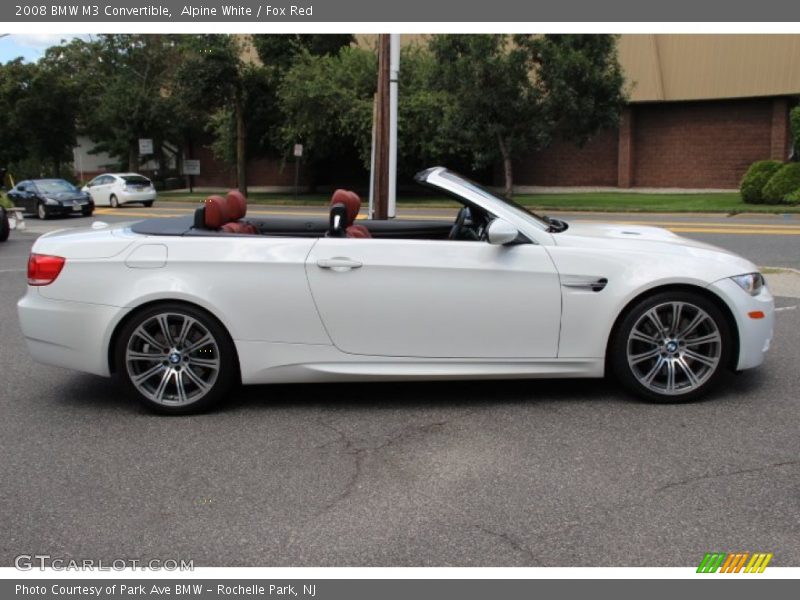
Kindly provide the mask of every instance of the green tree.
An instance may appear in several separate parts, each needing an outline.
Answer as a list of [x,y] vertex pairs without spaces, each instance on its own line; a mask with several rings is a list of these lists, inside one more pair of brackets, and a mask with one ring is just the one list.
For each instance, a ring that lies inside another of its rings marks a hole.
[[362,159],[368,165],[373,105],[373,98],[376,86],[377,60],[375,52],[357,47],[348,47],[333,55],[313,55],[307,51],[298,54],[293,65],[285,72],[278,89],[278,96],[284,123],[280,130],[281,145],[288,148],[294,142],[302,142],[307,161],[320,161],[356,149]]
[[26,174],[61,176],[63,163],[71,162],[73,148],[76,142],[76,121],[78,109],[77,91],[71,81],[58,71],[45,64],[24,63],[20,58],[0,66],[0,159],[3,165],[24,164]]
[[449,100],[455,108],[450,134],[454,143],[468,150],[476,167],[489,165],[499,160],[503,166],[505,194],[510,197],[513,192],[513,159],[522,152],[544,149],[558,136],[583,144],[599,129],[616,125],[624,100],[622,71],[617,60],[615,37],[603,35],[473,35],[435,35],[428,43],[438,65],[436,88],[449,94]]
[[[358,47],[346,47],[336,54],[314,56],[306,51],[298,55],[293,65],[287,70],[279,88],[278,97],[284,122],[280,132],[283,146],[288,148],[294,142],[302,142],[309,161],[322,161],[344,154],[356,153],[365,169],[370,163],[373,104],[377,81],[377,57],[374,50]],[[435,86],[437,70],[434,58],[424,47],[410,45],[402,48],[398,113],[398,170],[406,176],[433,162],[455,161],[466,152],[452,132],[457,131],[457,113],[448,93]]]
[[[238,186],[241,191],[246,191],[246,164],[248,155],[270,152],[282,141],[280,134],[281,117],[277,100],[277,91],[285,73],[301,53],[328,55],[351,43],[352,35],[253,35],[245,40],[226,35],[203,35],[186,38],[183,43],[184,58],[176,76],[176,95],[184,107],[205,107],[209,114],[209,129],[215,137],[212,147],[216,156],[236,166]],[[247,60],[247,44],[251,44],[259,60]]]
[[253,97],[257,96],[259,100],[251,109],[253,126],[261,144],[261,150],[273,151],[279,155],[286,157],[296,140],[287,142],[282,134],[283,118],[278,92],[288,71],[304,56],[335,57],[345,48],[350,47],[354,41],[353,34],[259,34],[250,36],[250,41],[259,59],[261,66],[259,76],[251,79],[250,86],[254,89]]
[[251,41],[262,64],[268,68],[284,72],[290,68],[298,55],[306,52],[316,56],[329,56],[338,54],[342,48],[351,46],[355,40],[353,34],[260,34],[251,36]]
[[27,86],[30,79],[33,66],[26,64],[20,58],[0,65],[0,167],[5,167],[26,157],[27,153],[24,123],[18,118],[17,105],[18,100],[27,94]]
[[[182,60],[175,77],[175,93],[186,107],[202,107],[212,116],[210,128],[216,139],[214,150],[219,158],[229,161],[233,160],[236,167],[236,177],[238,188],[245,194],[247,190],[247,158],[246,147],[247,129],[246,112],[247,88],[245,83],[250,71],[256,67],[242,60],[243,47],[234,36],[221,34],[189,35],[182,39]],[[233,141],[233,148],[224,145],[229,139]]]
[[76,90],[75,97],[80,99],[79,129],[97,143],[94,151],[104,151],[117,158],[133,172],[139,169],[139,138],[153,138],[159,161],[161,144],[175,132],[175,102],[168,92],[177,57],[177,47],[175,36],[156,34],[102,35],[91,41],[78,40],[48,49],[42,63],[68,79]]

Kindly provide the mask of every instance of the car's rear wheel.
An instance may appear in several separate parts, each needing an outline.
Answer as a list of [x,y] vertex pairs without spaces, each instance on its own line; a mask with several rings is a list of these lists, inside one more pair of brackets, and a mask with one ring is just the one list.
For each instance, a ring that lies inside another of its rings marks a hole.
[[37,205],[37,215],[39,219],[43,220],[48,219],[49,215],[46,208],[44,203],[40,201]]
[[116,195],[112,194],[109,199],[110,206],[113,208],[119,208],[119,203],[118,199]]
[[226,330],[217,320],[201,310],[181,304],[162,304],[147,309],[137,314],[125,324],[118,337],[115,358],[116,369],[129,391],[148,407],[162,413],[183,414],[202,411],[223,398],[235,380],[235,348]]
[[639,397],[652,402],[683,402],[696,399],[710,391],[719,381],[730,361],[732,333],[728,321],[716,304],[700,294],[689,292],[665,292],[644,299],[633,306],[617,327],[609,349],[612,371],[625,387]]

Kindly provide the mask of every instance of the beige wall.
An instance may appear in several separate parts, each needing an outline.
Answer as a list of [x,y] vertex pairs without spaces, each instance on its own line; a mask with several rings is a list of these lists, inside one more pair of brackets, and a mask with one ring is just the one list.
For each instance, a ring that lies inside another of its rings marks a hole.
[[[737,34],[623,34],[619,41],[619,59],[625,73],[632,102],[691,100],[787,95],[800,95],[800,34],[777,35]],[[357,43],[367,48],[375,45],[375,35],[357,35]],[[423,43],[427,36],[420,34],[402,35],[402,43]]]
[[690,100],[788,95],[800,94],[800,35],[730,35],[692,34],[635,35],[622,35],[619,44],[620,61],[626,73],[633,102]]

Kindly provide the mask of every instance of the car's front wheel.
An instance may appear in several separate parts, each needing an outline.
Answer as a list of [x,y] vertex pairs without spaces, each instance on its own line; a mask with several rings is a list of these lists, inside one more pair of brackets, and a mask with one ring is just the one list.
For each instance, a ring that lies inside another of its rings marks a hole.
[[153,206],[153,200],[149,200],[151,201],[145,201],[141,204],[143,204],[143,206],[148,208]]
[[609,348],[609,362],[615,376],[629,391],[646,400],[656,402],[683,402],[693,400],[705,394],[718,383],[730,361],[732,333],[728,320],[716,304],[700,294],[678,291],[660,293],[641,300],[628,311],[616,329]]
[[183,414],[202,411],[223,398],[236,379],[235,347],[226,330],[216,319],[201,310],[181,304],[161,304],[147,309],[137,314],[125,324],[118,336],[115,357],[116,370],[130,392],[147,406],[159,412],[171,414]]
[[37,215],[39,219],[43,220],[48,219],[49,215],[46,208],[44,203],[40,201],[37,205]]
[[116,196],[117,195],[112,194],[109,199],[109,203],[111,208],[119,208],[119,202]]

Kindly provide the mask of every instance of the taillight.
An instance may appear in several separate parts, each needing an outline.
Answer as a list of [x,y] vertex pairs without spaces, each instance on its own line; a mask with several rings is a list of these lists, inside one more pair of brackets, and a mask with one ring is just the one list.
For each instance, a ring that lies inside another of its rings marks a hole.
[[45,255],[32,253],[29,258],[28,265],[28,284],[32,286],[43,286],[51,284],[59,275],[65,263],[65,258],[57,256]]

